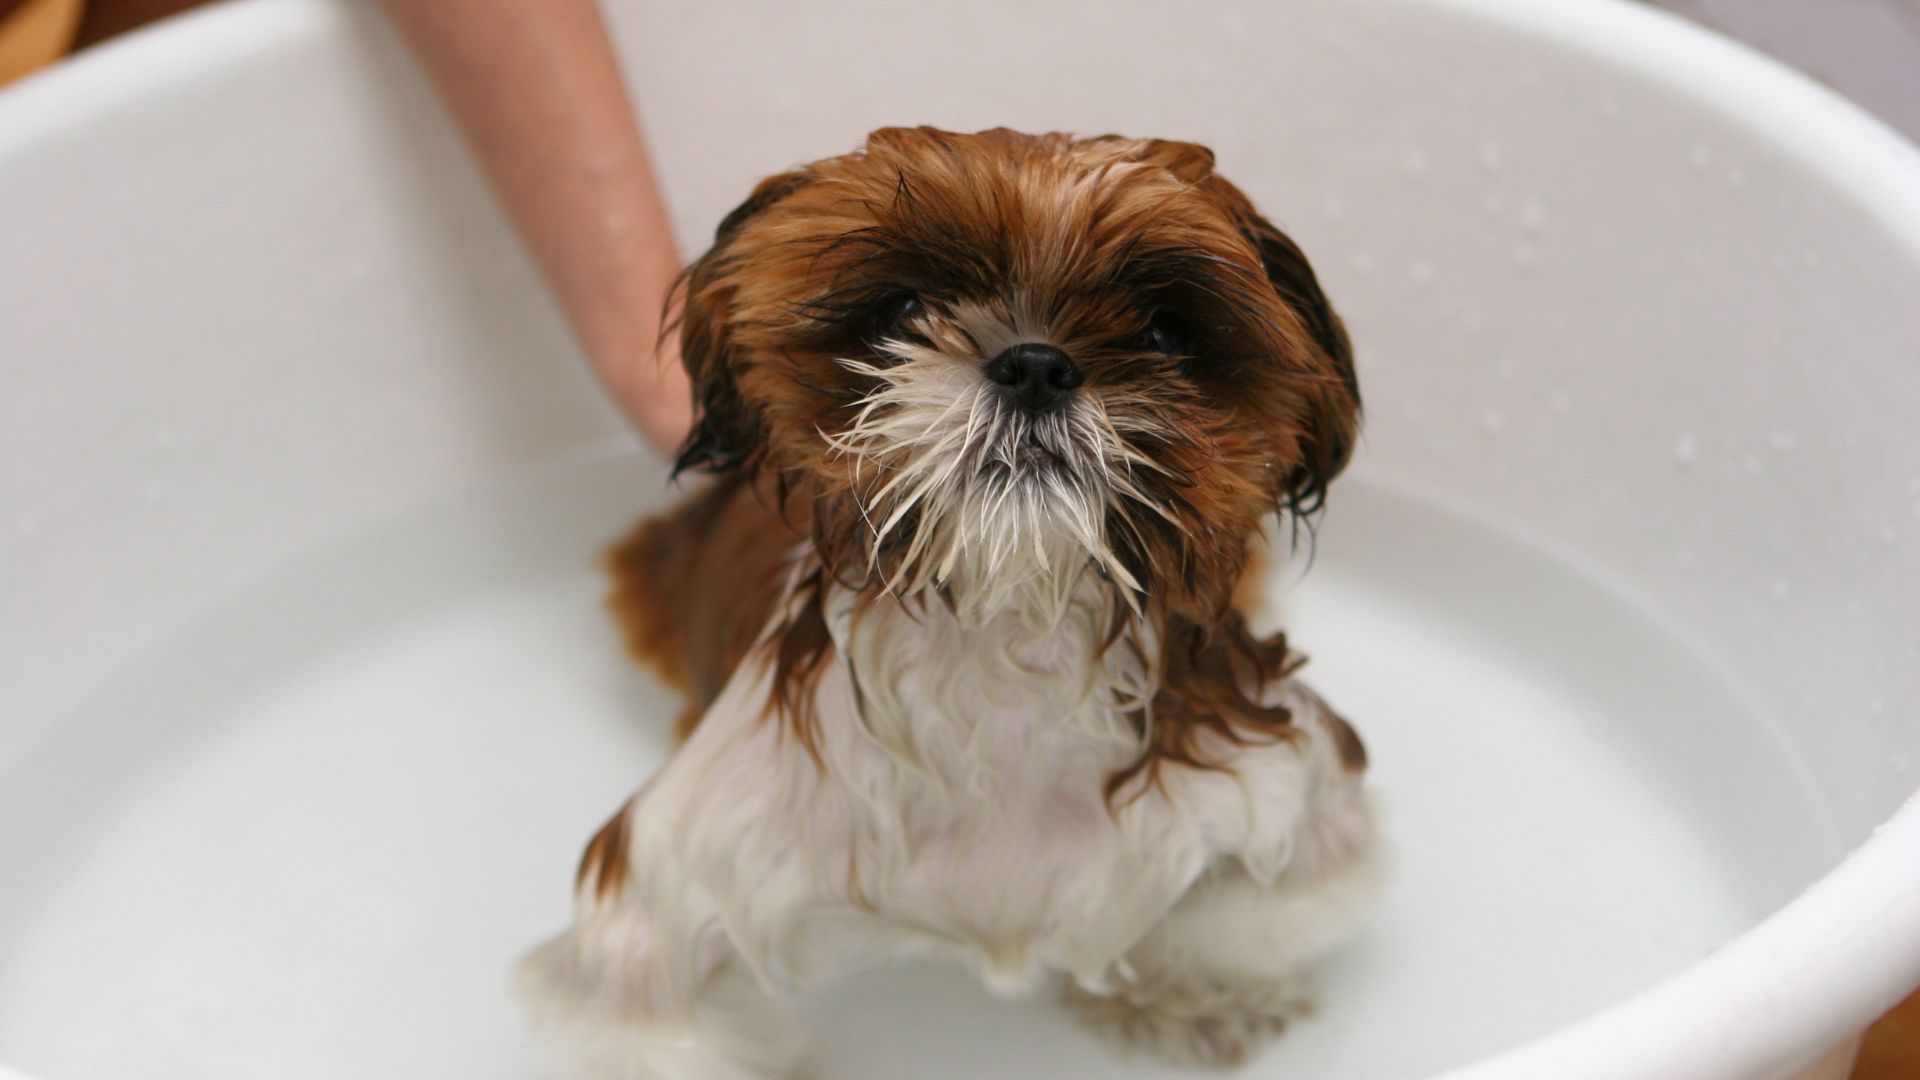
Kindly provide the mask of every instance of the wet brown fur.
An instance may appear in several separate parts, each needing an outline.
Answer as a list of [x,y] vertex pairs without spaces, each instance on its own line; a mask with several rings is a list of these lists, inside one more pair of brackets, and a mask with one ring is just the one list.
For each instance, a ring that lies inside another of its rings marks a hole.
[[666,514],[645,520],[606,554],[606,565],[614,584],[608,603],[622,629],[630,652],[686,697],[687,707],[675,730],[684,739],[766,625],[781,590],[787,561],[804,537],[764,504],[768,494],[744,472],[717,477]]
[[629,815],[632,805],[631,798],[590,840],[580,862],[576,877],[575,891],[587,889],[590,883],[596,896],[605,899],[617,893],[629,876]]

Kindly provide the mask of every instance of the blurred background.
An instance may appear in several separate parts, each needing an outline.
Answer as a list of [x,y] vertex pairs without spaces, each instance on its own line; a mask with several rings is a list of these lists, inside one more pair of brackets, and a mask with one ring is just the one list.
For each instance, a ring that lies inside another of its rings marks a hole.
[[[1920,140],[1920,0],[1647,0],[1647,2],[1744,40],[1841,91],[1915,140]],[[60,57],[185,10],[206,5],[209,0],[0,0],[0,83],[17,78]]]
[[[1913,139],[1920,142],[1920,0],[1642,0],[1747,42],[1838,90]],[[126,33],[207,4],[209,0],[0,0],[0,94],[6,85]],[[1913,1080],[1920,1075],[1920,993],[1870,1031],[1855,1080]]]

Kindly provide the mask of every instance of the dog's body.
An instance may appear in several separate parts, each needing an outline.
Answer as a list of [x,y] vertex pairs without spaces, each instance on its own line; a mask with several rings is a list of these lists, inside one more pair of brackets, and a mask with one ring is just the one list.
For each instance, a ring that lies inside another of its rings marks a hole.
[[[997,327],[985,297],[951,295],[937,315],[920,301],[871,346],[885,368],[839,343],[814,345],[833,365],[783,376],[833,401],[785,400],[770,368],[807,362],[792,344],[747,358],[738,341],[768,324],[741,295],[780,273],[755,261],[749,235],[783,258],[824,210],[751,229],[768,201],[878,173],[927,200],[935,184],[916,170],[958,161],[1013,183],[989,214],[1015,214],[1034,172],[1060,164],[1065,182],[1148,181],[1178,209],[1181,191],[1135,169],[1177,171],[1192,161],[1153,162],[1158,143],[879,132],[867,151],[763,186],[692,273],[686,346],[705,418],[687,456],[738,467],[615,550],[616,602],[634,649],[690,697],[682,748],[594,839],[581,866],[576,927],[538,952],[526,968],[533,997],[554,1024],[572,1029],[596,1075],[634,1080],[709,1080],[792,1076],[801,1046],[773,991],[885,955],[932,949],[965,956],[1003,993],[1063,974],[1083,1015],[1128,1040],[1185,1061],[1234,1062],[1299,1008],[1303,967],[1354,928],[1369,886],[1370,817],[1359,781],[1365,755],[1349,727],[1294,679],[1284,640],[1256,640],[1232,605],[1260,510],[1319,491],[1344,459],[1356,403],[1336,321],[1275,289],[1257,319],[1292,331],[1274,342],[1335,364],[1333,385],[1312,370],[1240,388],[1275,400],[1211,405],[1165,370],[1117,365],[1162,338],[1074,338],[1059,311],[1034,325],[1032,280]],[[784,284],[810,302],[836,269],[818,266],[844,222]],[[1249,221],[1228,215],[1237,228],[1209,242],[1244,245]],[[1328,416],[1313,415],[1312,396],[1332,393]],[[834,369],[859,381],[819,389]],[[1188,411],[1213,426],[1188,432]]]

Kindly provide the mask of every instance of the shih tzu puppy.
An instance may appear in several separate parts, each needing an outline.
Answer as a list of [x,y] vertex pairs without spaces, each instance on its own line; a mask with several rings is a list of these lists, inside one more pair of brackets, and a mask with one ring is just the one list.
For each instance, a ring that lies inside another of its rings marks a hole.
[[615,603],[633,650],[688,696],[678,752],[590,841],[578,873],[576,924],[528,958],[522,978],[540,1016],[578,1050],[590,1075],[628,1080],[726,1080],[795,1076],[803,1042],[779,1001],[782,990],[902,952],[960,956],[1003,994],[1057,980],[1077,1012],[1117,1038],[1179,1061],[1233,1063],[1301,1008],[1303,970],[1354,928],[1370,895],[1371,818],[1360,780],[1365,754],[1353,731],[1301,682],[1284,638],[1255,636],[1234,602],[1264,517],[1313,513],[1353,445],[1360,406],[1349,344],[1300,250],[1215,171],[1210,151],[1184,142],[922,129],[878,130],[862,150],[767,179],[720,224],[713,247],[686,272],[681,342],[699,416],[677,464],[719,474],[677,509],[645,523],[613,552]]

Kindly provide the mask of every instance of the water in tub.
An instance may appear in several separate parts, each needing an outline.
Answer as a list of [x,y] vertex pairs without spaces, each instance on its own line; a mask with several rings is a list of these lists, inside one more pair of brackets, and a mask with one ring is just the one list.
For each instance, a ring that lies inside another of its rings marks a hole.
[[[507,986],[514,957],[568,919],[571,866],[585,837],[665,754],[674,701],[627,662],[602,611],[594,551],[628,522],[646,465],[612,458],[551,470],[425,507],[232,596],[108,681],[35,752],[0,769],[0,1061],[59,1080],[514,1078],[535,1075],[528,1038]],[[1343,479],[1308,571],[1285,574],[1287,623],[1314,683],[1356,721],[1369,743],[1391,851],[1388,894],[1368,934],[1324,971],[1317,1015],[1282,1036],[1244,1075],[1386,1080],[1462,1063],[1579,1017],[1695,960],[1775,908],[1833,854],[1818,811],[1762,714],[1646,606],[1527,542],[1374,479]],[[924,964],[876,972],[808,994],[826,1077],[1187,1076],[1143,1062],[1117,1073],[1108,1052],[1050,1004],[991,1000],[964,974]]]

